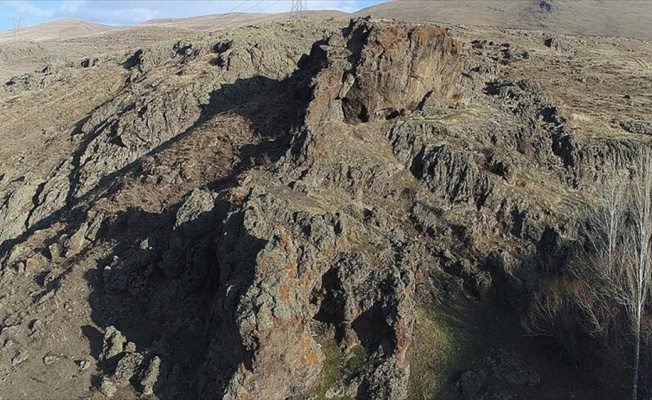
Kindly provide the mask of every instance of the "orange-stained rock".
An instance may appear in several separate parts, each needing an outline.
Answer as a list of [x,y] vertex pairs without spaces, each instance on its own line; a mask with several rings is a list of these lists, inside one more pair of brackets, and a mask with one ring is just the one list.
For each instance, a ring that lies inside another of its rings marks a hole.
[[311,66],[324,67],[316,76],[313,83],[313,99],[310,105],[306,121],[310,126],[329,121],[344,121],[350,123],[358,123],[394,117],[416,109],[426,96],[432,93],[442,98],[444,102],[451,102],[456,96],[456,85],[462,66],[460,57],[461,45],[450,37],[445,29],[432,26],[420,26],[374,22],[366,19],[353,20],[343,37],[336,36],[329,39],[327,44],[312,48]]

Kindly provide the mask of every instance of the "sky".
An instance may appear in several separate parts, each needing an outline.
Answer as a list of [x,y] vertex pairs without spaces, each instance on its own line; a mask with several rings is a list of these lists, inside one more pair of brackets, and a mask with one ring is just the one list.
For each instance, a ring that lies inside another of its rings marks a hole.
[[[110,25],[126,25],[138,23],[153,19],[187,17],[201,15],[235,12],[282,12],[291,10],[292,0],[187,0],[183,1],[165,0],[6,0],[0,0],[0,32],[59,19],[71,18]],[[383,2],[383,0],[307,0],[308,9],[327,9],[351,12]]]

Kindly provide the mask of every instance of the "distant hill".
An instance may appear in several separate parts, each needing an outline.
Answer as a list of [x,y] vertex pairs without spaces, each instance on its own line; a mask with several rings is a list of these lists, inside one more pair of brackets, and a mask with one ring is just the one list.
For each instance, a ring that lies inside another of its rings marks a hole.
[[[229,14],[218,14],[184,18],[174,18],[153,20],[132,26],[111,26],[72,19],[63,19],[0,33],[0,44],[18,42],[42,42],[59,40],[66,40],[113,31],[129,31],[133,29],[138,30],[143,27],[172,28],[185,29],[199,31],[211,31],[234,28],[291,18],[289,13],[262,14],[246,13],[231,13]],[[337,11],[310,11],[305,14],[305,19],[316,20],[331,18],[346,17],[350,14]]]
[[[149,26],[172,27],[204,31],[210,31],[256,24],[265,22],[281,20],[291,18],[289,13],[260,14],[244,13],[232,13],[228,14],[219,14],[202,16],[185,18],[179,18],[161,19],[148,21],[138,25],[143,26]],[[329,18],[339,18],[348,17],[348,13],[336,11],[310,11],[305,14],[305,17],[311,20],[317,20]]]
[[649,27],[649,21],[652,21],[652,1],[648,0],[633,1],[629,0],[483,0],[479,1],[467,0],[395,0],[362,10],[356,15],[366,15],[370,14],[381,17],[408,20],[424,20],[459,25],[474,25],[543,30],[572,34],[631,37],[646,40],[652,40],[652,31]]
[[[540,30],[571,34],[629,37],[652,41],[652,30],[648,28],[652,17],[652,0],[437,0],[393,0],[350,14],[337,11],[311,11],[306,14],[306,18],[314,20],[372,15],[384,18],[417,21],[427,21],[455,25],[468,25]],[[42,42],[56,40],[65,40],[118,30],[125,33],[141,27],[173,28],[200,31],[211,31],[234,28],[290,18],[289,13],[265,14],[232,13],[183,18],[174,18],[153,20],[129,27],[116,27],[70,19],[60,20],[19,29],[14,36],[14,31],[0,33],[0,44],[18,41]]]
[[11,31],[0,33],[0,43],[7,43],[17,41],[44,41],[66,39],[84,36],[106,32],[117,28],[110,26],[71,19],[63,19],[33,26],[21,28],[16,31]]

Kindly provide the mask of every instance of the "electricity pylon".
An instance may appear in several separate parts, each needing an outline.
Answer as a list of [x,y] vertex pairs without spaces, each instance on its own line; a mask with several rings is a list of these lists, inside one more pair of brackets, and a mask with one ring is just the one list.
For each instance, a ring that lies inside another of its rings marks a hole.
[[299,17],[303,16],[304,12],[306,12],[308,8],[307,7],[307,0],[293,0],[292,3],[292,8],[291,12],[293,17]]

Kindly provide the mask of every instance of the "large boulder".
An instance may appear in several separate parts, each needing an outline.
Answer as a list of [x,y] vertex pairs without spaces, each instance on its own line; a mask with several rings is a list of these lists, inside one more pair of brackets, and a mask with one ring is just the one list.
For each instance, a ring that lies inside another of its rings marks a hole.
[[313,81],[313,100],[309,108],[307,120],[309,126],[332,120],[343,120],[349,123],[357,123],[389,118],[417,109],[426,97],[434,93],[446,102],[455,100],[456,94],[456,84],[463,65],[461,61],[461,45],[450,37],[445,29],[427,25],[390,24],[368,19],[359,19],[351,22],[350,26],[340,34],[333,35],[323,44],[318,43],[313,49],[310,58],[303,66],[321,69]]

